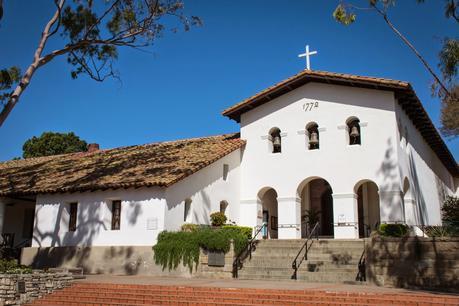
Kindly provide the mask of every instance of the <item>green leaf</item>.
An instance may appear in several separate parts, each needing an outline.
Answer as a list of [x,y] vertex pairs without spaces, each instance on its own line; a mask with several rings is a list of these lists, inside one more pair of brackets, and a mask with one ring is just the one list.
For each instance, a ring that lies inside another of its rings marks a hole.
[[339,4],[334,11],[333,14],[334,19],[338,22],[346,26],[351,24],[356,21],[356,16],[353,12],[348,12],[345,6],[341,4]]

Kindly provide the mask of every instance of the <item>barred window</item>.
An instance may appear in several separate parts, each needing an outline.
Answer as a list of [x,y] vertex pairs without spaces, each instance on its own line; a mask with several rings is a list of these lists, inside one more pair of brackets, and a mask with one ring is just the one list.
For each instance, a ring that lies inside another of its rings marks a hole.
[[70,203],[70,208],[69,227],[69,231],[72,232],[76,231],[77,221],[77,215],[78,207],[78,203],[74,202],[75,203]]
[[119,200],[114,200],[116,201],[112,201],[112,230],[119,230],[120,228],[120,224],[121,206],[121,201]]

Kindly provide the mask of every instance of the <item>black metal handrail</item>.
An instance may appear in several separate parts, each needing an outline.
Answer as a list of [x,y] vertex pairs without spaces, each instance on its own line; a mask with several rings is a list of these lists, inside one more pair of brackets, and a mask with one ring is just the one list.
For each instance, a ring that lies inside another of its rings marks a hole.
[[234,259],[233,264],[233,278],[237,278],[238,276],[238,271],[242,266],[242,259],[244,255],[244,257],[248,254],[250,259],[251,259],[252,253],[252,249],[255,241],[258,235],[262,230],[263,228],[267,226],[267,223],[263,223],[255,232],[253,236],[248,243],[247,247],[238,254],[238,256]]
[[365,251],[365,247],[364,245],[364,249],[358,263],[358,272],[356,277],[356,281],[362,281],[360,282],[366,281],[366,264]]
[[[307,260],[308,250],[309,250],[308,243],[310,240],[311,242],[311,247],[313,242],[312,238],[315,233],[316,239],[317,241],[319,238],[319,231],[320,225],[318,221],[314,226],[312,230],[309,234],[305,242],[299,251],[292,263],[292,268],[294,272],[291,278],[296,280],[297,278],[297,272],[299,267],[303,261],[303,260]],[[300,257],[300,255],[302,252],[304,248],[305,250],[304,256]],[[299,258],[301,260],[298,262]]]

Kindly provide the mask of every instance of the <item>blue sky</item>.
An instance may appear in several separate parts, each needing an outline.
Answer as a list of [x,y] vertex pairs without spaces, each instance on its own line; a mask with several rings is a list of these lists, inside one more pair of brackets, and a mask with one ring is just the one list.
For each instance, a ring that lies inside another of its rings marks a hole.
[[[106,148],[238,131],[238,125],[219,114],[223,109],[271,85],[304,69],[304,60],[297,57],[307,43],[320,53],[312,58],[312,69],[392,78],[410,81],[435,124],[439,126],[439,102],[430,96],[431,77],[413,54],[389,29],[377,14],[359,11],[358,21],[350,27],[339,25],[332,19],[332,12],[338,1],[333,0],[285,1],[263,0],[246,1],[226,0],[184,0],[187,14],[200,16],[205,24],[188,32],[167,33],[146,53],[133,50],[122,50],[117,66],[123,81],[109,80],[103,83],[97,83],[84,76],[76,80],[70,79],[70,68],[64,58],[59,58],[37,72],[21,100],[0,130],[0,160],[6,160],[21,155],[24,141],[45,131],[74,132],[87,142],[96,142]],[[0,27],[0,68],[18,64],[24,71],[31,60],[43,27],[53,12],[52,1],[6,0],[4,17]],[[458,36],[457,24],[444,18],[443,1],[431,0],[422,5],[417,5],[415,0],[399,0],[396,7],[392,8],[390,15],[396,25],[414,44],[435,68],[443,36]],[[456,159],[459,160],[459,139],[446,142]],[[58,38],[49,44],[49,50],[63,42]]]

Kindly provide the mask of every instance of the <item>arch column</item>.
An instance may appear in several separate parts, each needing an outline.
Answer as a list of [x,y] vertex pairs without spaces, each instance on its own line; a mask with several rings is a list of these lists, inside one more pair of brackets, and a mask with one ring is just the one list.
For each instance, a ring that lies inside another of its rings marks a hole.
[[301,239],[301,199],[297,197],[278,197],[278,239]]
[[410,198],[405,198],[407,199],[404,199],[405,220],[405,221],[407,225],[417,225],[416,210],[416,202],[415,200]]
[[334,233],[334,239],[355,239],[359,238],[358,217],[358,208],[357,195],[354,193],[344,193],[340,194],[333,194],[333,211]]
[[[256,226],[261,226],[262,222],[262,204],[260,200],[254,199],[249,199],[240,201],[241,209],[240,219],[240,223],[241,225],[250,227],[254,230]],[[263,238],[261,234],[256,238],[260,239]]]

